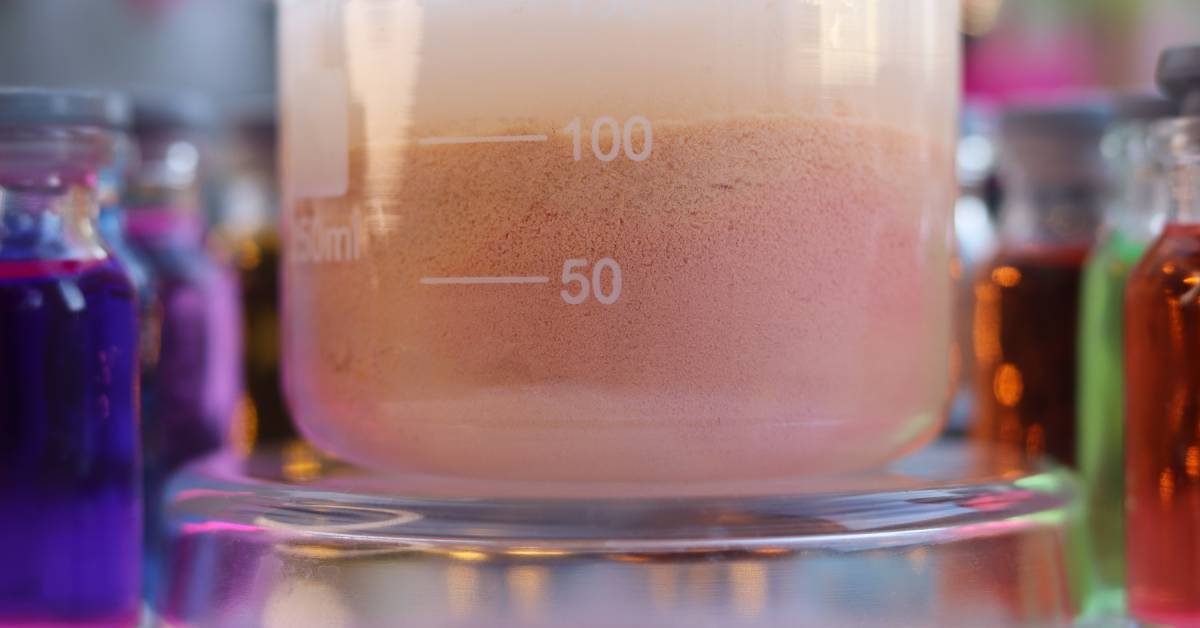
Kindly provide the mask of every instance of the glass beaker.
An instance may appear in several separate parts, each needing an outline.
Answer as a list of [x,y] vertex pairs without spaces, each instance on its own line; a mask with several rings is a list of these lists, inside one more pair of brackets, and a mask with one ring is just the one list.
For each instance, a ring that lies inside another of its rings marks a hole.
[[510,480],[691,481],[834,472],[879,465],[933,438],[942,422],[949,393],[951,214],[954,197],[953,159],[959,71],[957,0],[695,0],[420,2],[413,0],[291,0],[281,3],[281,72],[285,242],[285,390],[298,425],[313,442],[351,461],[402,471]]

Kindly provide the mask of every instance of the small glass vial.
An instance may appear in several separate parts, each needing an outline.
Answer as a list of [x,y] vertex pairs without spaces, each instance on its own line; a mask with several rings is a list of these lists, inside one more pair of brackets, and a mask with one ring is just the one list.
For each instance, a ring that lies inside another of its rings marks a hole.
[[1159,122],[1152,131],[1152,148],[1162,167],[1167,189],[1168,219],[1164,231],[1133,270],[1126,288],[1126,497],[1127,583],[1131,615],[1139,621],[1172,625],[1200,625],[1200,481],[1200,46],[1170,49],[1160,59],[1158,78],[1162,90],[1181,104],[1182,117]]
[[0,560],[0,625],[136,625],[139,609],[141,518],[137,407],[138,370],[137,300],[128,276],[108,252],[97,224],[97,175],[113,156],[114,129],[128,116],[122,100],[97,94],[23,89],[0,89]]
[[998,249],[991,263],[982,267],[975,287],[974,340],[977,417],[972,431],[977,438],[1002,442],[1030,460],[1047,454],[1068,465],[1075,462],[1075,375],[1077,311],[1082,266],[1099,224],[1105,190],[1105,173],[1099,145],[1108,120],[1107,110],[1098,105],[1028,107],[1009,111],[1002,116],[1000,173],[1006,197],[1000,212]]

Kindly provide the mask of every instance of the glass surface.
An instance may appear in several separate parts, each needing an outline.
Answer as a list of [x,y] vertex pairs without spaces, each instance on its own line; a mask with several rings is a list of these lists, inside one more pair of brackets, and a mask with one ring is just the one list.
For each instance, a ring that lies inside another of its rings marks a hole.
[[755,478],[864,468],[884,463],[931,439],[941,424],[949,395],[951,215],[958,70],[958,4],[952,0],[719,0],[623,2],[502,1],[477,4],[350,0],[282,2],[281,73],[285,210],[284,349],[286,392],[297,422],[311,441],[352,461],[395,470],[500,479],[626,480]]
[[933,625],[973,626],[1068,625],[1072,616],[1064,548],[1072,501],[1069,478],[1057,469],[1011,467],[1017,457],[941,443],[885,471],[824,482],[800,479],[766,489],[761,496],[679,492],[640,498],[561,497],[569,483],[532,489],[526,482],[502,498],[470,498],[472,481],[390,476],[338,465],[298,444],[243,461],[227,456],[184,471],[170,490],[171,556],[167,592],[158,609],[168,621],[194,626],[522,626],[864,626]]

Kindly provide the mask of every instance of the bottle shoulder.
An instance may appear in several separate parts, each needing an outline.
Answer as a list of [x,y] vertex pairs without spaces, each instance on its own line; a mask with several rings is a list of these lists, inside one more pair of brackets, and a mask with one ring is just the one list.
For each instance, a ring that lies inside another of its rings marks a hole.
[[1149,248],[1130,274],[1128,290],[1132,297],[1138,296],[1180,298],[1186,296],[1190,299],[1200,296],[1200,225],[1173,226],[1169,227]]

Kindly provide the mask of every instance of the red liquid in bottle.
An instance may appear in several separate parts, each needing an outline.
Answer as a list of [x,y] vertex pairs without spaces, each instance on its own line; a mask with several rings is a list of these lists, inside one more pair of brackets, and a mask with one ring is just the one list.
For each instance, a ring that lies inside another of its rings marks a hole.
[[974,429],[974,437],[1008,444],[1031,460],[1047,454],[1064,463],[1075,464],[1075,372],[1077,309],[1082,266],[1088,251],[1084,246],[1034,247],[1001,251],[991,265],[984,268],[976,285],[976,309],[973,335],[977,359],[976,390],[979,410]]
[[1170,225],[1132,273],[1126,291],[1127,426],[1126,461],[1127,556],[1130,609],[1138,620],[1181,626],[1200,626],[1200,225]]

